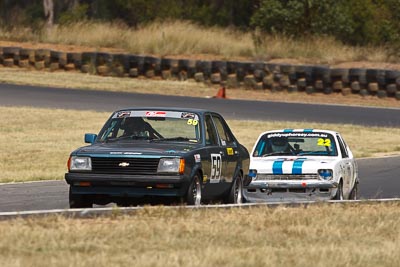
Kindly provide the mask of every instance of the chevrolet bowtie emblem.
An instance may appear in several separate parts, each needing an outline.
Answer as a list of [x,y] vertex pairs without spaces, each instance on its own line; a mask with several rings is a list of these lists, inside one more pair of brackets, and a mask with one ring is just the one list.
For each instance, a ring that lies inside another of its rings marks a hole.
[[128,162],[122,162],[118,164],[120,165],[118,166],[122,167],[126,167],[130,165]]

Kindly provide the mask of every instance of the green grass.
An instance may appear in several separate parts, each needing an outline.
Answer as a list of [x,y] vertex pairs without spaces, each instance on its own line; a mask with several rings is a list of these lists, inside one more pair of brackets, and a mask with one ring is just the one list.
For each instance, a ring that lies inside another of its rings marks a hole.
[[88,219],[73,219],[60,216],[49,216],[41,218],[19,219],[0,221],[0,261],[3,266],[156,266],[305,266],[350,266],[354,267],[397,266],[400,261],[400,204],[358,204],[331,205],[322,203],[307,207],[289,208],[285,207],[271,208],[266,207],[250,208],[194,210],[182,209],[172,210],[161,207],[147,208],[130,215],[118,215]]
[[[99,112],[36,108],[10,107],[0,107],[0,142],[2,146],[0,153],[0,182],[10,182],[55,179],[63,179],[64,174],[67,170],[66,163],[70,153],[75,149],[84,145],[83,139],[84,133],[97,133],[108,118],[111,113]],[[356,157],[363,157],[384,154],[399,154],[399,146],[394,146],[400,134],[400,129],[392,128],[384,128],[364,127],[351,125],[322,124],[298,122],[251,121],[229,120],[228,123],[239,141],[251,150],[259,134],[263,131],[280,128],[323,128],[335,130],[341,132],[352,149]],[[383,132],[391,132],[384,139],[381,137]]]

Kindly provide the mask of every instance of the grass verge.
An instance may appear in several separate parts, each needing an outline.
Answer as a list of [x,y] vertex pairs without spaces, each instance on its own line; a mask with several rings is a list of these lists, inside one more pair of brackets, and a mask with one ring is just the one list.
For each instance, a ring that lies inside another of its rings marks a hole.
[[[15,107],[0,107],[0,142],[2,146],[0,153],[0,182],[10,182],[55,179],[63,179],[66,168],[66,163],[71,151],[84,145],[83,138],[84,133],[97,133],[111,113],[87,111],[81,111],[54,109],[47,109]],[[357,158],[383,154],[395,154],[400,152],[400,146],[394,146],[400,134],[400,129],[395,128],[385,129],[387,128],[364,127],[352,125],[343,125],[296,122],[272,122],[230,120],[228,123],[237,138],[250,150],[259,134],[264,131],[279,128],[323,128],[335,130],[341,132]],[[391,132],[383,138],[382,133]]]
[[322,203],[314,206],[293,208],[279,207],[275,208],[261,207],[215,210],[211,209],[193,210],[182,209],[172,210],[161,207],[144,209],[132,215],[119,215],[89,219],[72,219],[59,216],[50,216],[42,218],[16,219],[0,222],[0,261],[3,266],[184,266],[330,266],[361,266],[365,267],[386,266],[397,266],[400,261],[400,223],[398,219],[400,215],[400,204],[370,204],[360,205],[354,204],[332,205]]

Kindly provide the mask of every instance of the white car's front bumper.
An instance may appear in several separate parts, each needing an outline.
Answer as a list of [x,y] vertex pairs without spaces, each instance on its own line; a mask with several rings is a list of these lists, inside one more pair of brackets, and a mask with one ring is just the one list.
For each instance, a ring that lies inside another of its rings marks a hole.
[[265,181],[253,181],[244,188],[244,197],[249,202],[262,202],[285,201],[308,200],[330,200],[335,196],[338,184],[335,182],[317,180],[282,181],[284,180],[267,180]]

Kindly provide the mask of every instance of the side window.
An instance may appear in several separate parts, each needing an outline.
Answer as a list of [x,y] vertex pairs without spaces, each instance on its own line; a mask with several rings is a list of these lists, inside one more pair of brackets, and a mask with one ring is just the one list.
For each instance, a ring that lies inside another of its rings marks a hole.
[[338,135],[337,137],[339,144],[341,152],[343,158],[348,158],[349,156],[346,148],[342,140]]
[[227,127],[223,120],[218,116],[214,115],[212,117],[216,126],[219,136],[221,140],[221,144],[224,146],[231,146],[235,145],[233,136],[231,134],[227,129],[226,127]]
[[217,134],[214,126],[210,115],[206,115],[205,118],[205,129],[206,135],[205,139],[206,141],[206,145],[218,145]]

